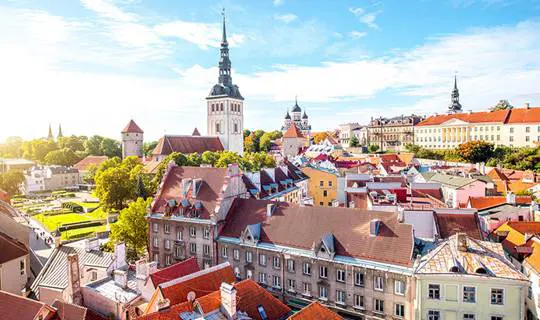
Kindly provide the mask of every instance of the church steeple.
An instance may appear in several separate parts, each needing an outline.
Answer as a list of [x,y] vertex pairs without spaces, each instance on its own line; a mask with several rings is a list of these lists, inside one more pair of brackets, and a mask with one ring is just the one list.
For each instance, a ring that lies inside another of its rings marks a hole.
[[49,123],[49,127],[47,139],[51,141],[55,140],[54,139],[51,126]]
[[457,85],[457,77],[455,74],[454,83],[454,87],[451,94],[451,103],[448,108],[448,113],[458,113],[462,111],[462,107],[459,101],[459,91]]
[[61,124],[59,124],[58,136],[57,137],[58,139],[63,137],[62,128],[61,129]]
[[222,13],[223,17],[222,37],[220,53],[219,70],[219,83],[227,87],[232,85],[231,72],[231,62],[229,58],[229,51],[227,39],[226,34],[226,26],[225,13],[223,9]]

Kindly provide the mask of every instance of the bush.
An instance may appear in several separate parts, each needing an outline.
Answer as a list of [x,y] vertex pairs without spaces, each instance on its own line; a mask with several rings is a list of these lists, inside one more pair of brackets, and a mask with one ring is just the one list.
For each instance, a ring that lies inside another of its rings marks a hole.
[[84,208],[80,205],[74,202],[66,202],[62,203],[62,205],[63,208],[67,208],[69,209],[73,212],[77,213],[77,212],[81,213],[84,212]]

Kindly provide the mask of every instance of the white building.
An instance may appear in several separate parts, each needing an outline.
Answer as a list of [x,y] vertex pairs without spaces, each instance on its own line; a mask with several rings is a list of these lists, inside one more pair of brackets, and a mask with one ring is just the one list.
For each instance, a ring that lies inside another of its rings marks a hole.
[[79,182],[79,172],[77,169],[63,166],[35,166],[25,172],[25,179],[23,187],[23,193],[27,194],[30,193],[44,191],[51,191],[58,190],[70,187],[75,187]]
[[125,158],[129,156],[143,157],[143,131],[132,119],[130,121],[122,131],[121,133],[122,149],[122,158]]
[[244,99],[239,90],[238,86],[232,83],[231,72],[231,62],[229,58],[229,50],[226,36],[225,19],[223,17],[223,30],[220,54],[218,83],[211,89],[210,94],[206,97],[207,103],[207,133],[211,136],[219,136],[225,150],[236,152],[241,155],[243,154],[243,103]]

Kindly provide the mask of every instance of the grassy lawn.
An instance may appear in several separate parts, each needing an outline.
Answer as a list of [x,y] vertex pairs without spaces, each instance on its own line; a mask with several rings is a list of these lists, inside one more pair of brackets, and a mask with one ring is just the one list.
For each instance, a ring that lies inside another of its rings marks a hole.
[[103,226],[97,226],[82,228],[62,232],[61,239],[64,240],[68,240],[93,236],[95,232],[102,232],[106,230],[106,225],[101,225]]
[[97,220],[106,219],[107,217],[107,213],[100,207],[95,210],[89,213],[84,214],[84,216],[88,217],[89,220]]
[[92,220],[85,217],[84,215],[72,213],[63,214],[51,216],[45,216],[42,214],[36,214],[33,218],[38,221],[50,232],[55,231],[57,227],[63,224],[70,223]]
[[99,201],[98,203],[93,203],[81,202],[77,201],[74,203],[76,203],[82,206],[82,207],[89,208],[96,208],[100,205]]

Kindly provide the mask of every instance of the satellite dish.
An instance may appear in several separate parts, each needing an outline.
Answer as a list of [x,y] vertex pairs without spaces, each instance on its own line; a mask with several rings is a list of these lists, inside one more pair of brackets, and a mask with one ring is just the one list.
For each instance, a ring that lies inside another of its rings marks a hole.
[[189,302],[193,302],[194,301],[196,297],[196,293],[192,291],[190,291],[187,295],[187,299]]

